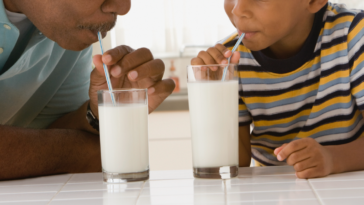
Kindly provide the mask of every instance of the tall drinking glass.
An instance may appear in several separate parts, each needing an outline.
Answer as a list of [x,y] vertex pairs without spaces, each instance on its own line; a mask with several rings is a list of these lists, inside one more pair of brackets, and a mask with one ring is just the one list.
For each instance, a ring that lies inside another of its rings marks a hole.
[[188,66],[188,89],[189,105],[191,121],[193,162],[194,176],[198,178],[207,178],[226,179],[238,176],[238,165],[239,161],[238,148],[238,103],[239,99],[238,88],[238,81],[237,66],[232,64],[227,67],[226,78],[222,80],[224,69],[227,65],[216,65]]
[[[104,182],[113,183],[136,181],[145,180],[149,178],[148,131],[148,106],[147,89],[122,89],[113,91],[105,90],[98,91],[100,135],[101,154],[102,166]],[[115,102],[112,101],[111,95],[113,95]]]

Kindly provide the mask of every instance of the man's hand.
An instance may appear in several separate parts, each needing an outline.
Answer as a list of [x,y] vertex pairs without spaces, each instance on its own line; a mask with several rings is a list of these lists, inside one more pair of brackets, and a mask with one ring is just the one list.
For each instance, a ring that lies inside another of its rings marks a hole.
[[227,64],[228,62],[228,58],[232,55],[230,64],[237,64],[240,58],[240,54],[237,50],[233,53],[223,45],[221,44],[214,45],[216,46],[210,48],[206,51],[201,51],[195,59],[194,57],[191,61],[191,65],[204,65],[223,64]]
[[145,48],[134,50],[127,46],[119,46],[104,53],[104,56],[98,55],[94,56],[93,61],[96,67],[91,74],[91,80],[89,92],[90,100],[90,106],[93,112],[98,116],[98,106],[97,91],[99,90],[108,89],[104,71],[103,68],[103,62],[107,65],[109,72],[112,85],[114,89],[119,88],[148,88],[148,98],[149,112],[151,112],[159,106],[172,92],[175,86],[172,79],[162,80],[165,68],[163,62],[159,59],[154,59],[153,56],[149,50]]
[[315,140],[311,138],[306,138],[293,141],[280,147],[274,150],[274,154],[276,154],[279,161],[282,161],[286,159],[287,164],[292,165],[296,172],[297,177],[300,178],[306,179],[310,178],[323,177],[333,173],[333,157],[331,153],[328,149],[321,145]]

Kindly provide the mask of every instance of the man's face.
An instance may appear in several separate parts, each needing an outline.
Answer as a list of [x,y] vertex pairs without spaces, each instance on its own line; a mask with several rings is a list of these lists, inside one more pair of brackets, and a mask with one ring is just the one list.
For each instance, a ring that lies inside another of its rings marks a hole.
[[130,0],[9,0],[17,7],[19,11],[25,14],[42,33],[50,39],[58,43],[62,47],[66,49],[78,51],[86,48],[98,40],[96,32],[101,31],[104,36],[115,24],[117,15],[125,15],[130,10],[131,4]]
[[307,10],[304,9],[308,1],[302,0],[225,0],[225,11],[233,24],[237,29],[240,35],[243,31],[246,35],[243,42],[246,47],[254,51],[262,50],[271,46],[285,39],[290,38],[294,39],[293,35],[298,35],[295,32],[300,25],[300,22],[307,20],[303,17],[307,16]]

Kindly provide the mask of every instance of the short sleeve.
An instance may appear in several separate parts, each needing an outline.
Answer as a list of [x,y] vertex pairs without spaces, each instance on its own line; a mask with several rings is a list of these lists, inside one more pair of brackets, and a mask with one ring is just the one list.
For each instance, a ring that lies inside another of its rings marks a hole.
[[[32,123],[29,127],[32,128],[47,127],[54,121],[68,113],[72,112],[76,110],[86,102],[89,98],[88,94],[90,82],[90,74],[92,70],[92,46],[80,52],[78,57],[68,75],[47,104],[46,106]],[[69,52],[68,55],[74,55],[78,52]],[[66,56],[64,56],[64,60],[68,59],[66,54]]]
[[348,39],[348,49],[349,55],[348,53],[350,69],[350,74],[351,92],[355,99],[357,105],[361,111],[364,111],[364,13],[362,12],[357,14],[353,21],[349,30]]

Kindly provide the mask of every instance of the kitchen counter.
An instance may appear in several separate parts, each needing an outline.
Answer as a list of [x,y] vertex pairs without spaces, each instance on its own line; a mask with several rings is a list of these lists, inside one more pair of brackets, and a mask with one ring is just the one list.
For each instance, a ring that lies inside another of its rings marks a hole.
[[149,181],[120,184],[103,184],[101,173],[69,174],[0,182],[0,204],[21,205],[125,205],[155,205],[166,204],[170,205],[177,204],[191,205],[202,204],[221,204],[266,205],[275,204],[284,205],[288,204],[301,205],[316,205],[325,204],[329,205],[344,204],[364,204],[364,171],[337,174],[322,178],[306,180],[296,178],[293,168],[289,166],[280,167],[262,167],[240,168],[238,177],[230,180],[210,180],[194,179],[191,170],[160,171],[152,171]]

